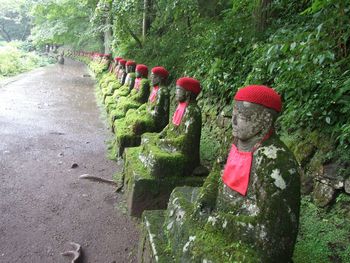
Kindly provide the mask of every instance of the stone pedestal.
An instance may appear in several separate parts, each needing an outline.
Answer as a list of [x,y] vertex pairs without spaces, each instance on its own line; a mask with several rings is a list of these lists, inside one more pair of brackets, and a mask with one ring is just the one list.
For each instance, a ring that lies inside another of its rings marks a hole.
[[140,217],[144,210],[165,209],[171,192],[177,186],[182,186],[186,185],[193,186],[199,186],[203,184],[205,177],[201,176],[182,176],[166,171],[160,176],[155,176],[146,168],[144,166],[140,159],[141,147],[135,147],[133,148],[126,148],[124,157],[125,161],[124,176],[124,186],[126,190],[127,202],[130,215]]

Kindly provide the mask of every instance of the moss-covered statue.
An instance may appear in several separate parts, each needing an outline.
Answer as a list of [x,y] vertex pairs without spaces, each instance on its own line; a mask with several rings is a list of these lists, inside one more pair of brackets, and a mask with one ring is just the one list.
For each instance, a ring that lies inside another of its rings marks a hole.
[[63,51],[58,55],[57,60],[58,64],[64,65],[62,64],[64,64],[64,51]]
[[115,57],[113,63],[111,63],[110,68],[108,73],[103,76],[99,82],[99,87],[100,85],[101,90],[106,88],[111,82],[116,82],[117,80],[117,76],[116,72],[118,72],[120,67],[119,62],[122,58],[120,57]]
[[236,93],[232,120],[234,140],[225,165],[223,171],[218,163],[206,180],[202,188],[180,187],[175,189],[171,195],[167,211],[148,211],[144,213],[144,222],[143,243],[140,252],[146,263],[150,262],[150,258],[157,259],[161,262],[173,259],[178,262],[291,262],[295,242],[297,237],[300,202],[300,187],[298,167],[293,155],[274,133],[274,122],[281,109],[281,98],[274,90],[264,86],[253,85],[241,89]]
[[172,190],[175,186],[187,185],[198,186],[203,183],[203,178],[198,176],[192,176],[192,172],[200,163],[199,150],[201,131],[201,111],[197,105],[196,98],[201,89],[198,81],[192,78],[180,78],[176,84],[176,97],[178,105],[171,122],[163,129],[161,133],[146,133],[142,135],[141,142],[141,146],[133,148],[126,148],[124,157],[125,161],[124,172],[129,210],[131,215],[140,216],[141,212],[146,209],[150,209],[165,208],[167,200]]
[[131,60],[128,60],[126,64],[126,71],[127,75],[124,81],[124,82],[120,88],[119,87],[117,92],[116,90],[114,95],[115,97],[124,96],[128,95],[133,88],[136,80],[136,74],[138,73],[135,73],[136,67],[136,62]]
[[116,77],[116,81],[109,82],[109,84],[102,87],[103,101],[106,105],[107,110],[108,108],[107,104],[108,105],[109,103],[113,103],[113,99],[111,98],[116,90],[120,88],[124,83],[126,79],[127,73],[126,63],[127,61],[123,59],[119,59],[118,66],[115,72]]
[[132,147],[140,145],[141,139],[141,135],[146,132],[159,132],[168,124],[169,116],[169,93],[168,88],[166,85],[169,73],[164,67],[155,67],[152,69],[151,78],[152,90],[147,103],[142,105],[137,109],[130,109],[126,114],[125,118],[118,119],[114,121],[115,142],[116,152],[118,156],[122,156],[125,147]]
[[129,61],[127,62],[126,71],[127,75],[126,76],[124,84],[122,86],[118,81],[118,85],[115,85],[113,88],[106,97],[104,102],[105,102],[106,109],[109,114],[109,122],[111,126],[113,132],[113,123],[111,115],[111,112],[115,109],[117,105],[117,101],[119,97],[120,91],[131,90],[132,90],[135,85],[136,82],[137,84],[137,80],[135,71],[136,63],[133,61]]
[[109,120],[113,126],[115,120],[125,117],[126,112],[130,109],[134,109],[138,108],[142,104],[146,103],[150,92],[150,86],[149,79],[145,78],[146,74],[148,75],[148,68],[144,65],[140,64],[137,68],[136,73],[136,80],[134,77],[134,83],[128,86],[126,85],[115,91],[114,95],[114,101],[117,102],[109,107],[110,116],[109,114]]
[[97,76],[95,77],[99,79],[103,76],[103,72],[107,70],[109,66],[110,60],[110,55],[108,54],[103,54],[97,53],[99,54],[95,54],[93,61],[89,64],[90,67],[95,74]]

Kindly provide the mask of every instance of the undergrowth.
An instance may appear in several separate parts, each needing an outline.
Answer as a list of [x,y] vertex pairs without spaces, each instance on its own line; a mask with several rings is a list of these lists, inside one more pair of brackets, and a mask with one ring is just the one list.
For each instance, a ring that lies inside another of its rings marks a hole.
[[350,234],[350,196],[344,194],[340,194],[337,199],[333,207],[329,210],[316,207],[306,196],[302,200],[299,233],[293,259],[295,263],[328,263],[326,262],[343,263],[350,262]]
[[35,52],[29,52],[22,49],[22,42],[11,42],[9,43],[0,43],[0,79],[7,77],[14,76],[20,73],[28,71],[36,68],[45,66],[55,62],[54,58],[49,58],[45,56],[42,56]]

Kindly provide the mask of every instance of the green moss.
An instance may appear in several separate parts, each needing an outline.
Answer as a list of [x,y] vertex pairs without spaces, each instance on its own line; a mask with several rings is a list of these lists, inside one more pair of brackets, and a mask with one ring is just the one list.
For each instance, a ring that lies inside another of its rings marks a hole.
[[[188,187],[176,187],[169,198],[168,208],[165,214],[164,222],[161,227],[163,230],[162,236],[167,238],[162,244],[163,249],[165,244],[167,245],[165,251],[169,251],[175,262],[202,262],[206,260],[214,262],[259,262],[259,258],[255,250],[245,244],[238,242],[232,242],[223,232],[211,227],[207,227],[203,228],[201,224],[196,220],[192,220],[193,202],[197,199],[198,193],[198,188]],[[160,228],[159,221],[156,225]],[[226,229],[230,229],[228,225]]]
[[350,237],[349,235],[350,231],[350,196],[343,194],[341,194],[337,199],[335,206],[329,211],[315,206],[308,197],[304,198],[302,201],[299,234],[293,257],[295,263],[317,263],[340,262],[350,262],[350,245],[349,247]]
[[141,141],[141,137],[134,134],[131,127],[126,124],[124,118],[117,120],[114,123],[115,138],[116,144],[115,142],[116,151],[119,155],[121,157],[126,147],[130,147],[139,146]]
[[155,122],[153,117],[146,109],[146,107],[142,107],[144,108],[142,111],[141,107],[146,104],[142,104],[137,110],[129,110],[126,115],[125,120],[124,120],[126,124],[132,131],[135,135],[140,135],[146,132],[158,132],[156,131]]
[[252,263],[257,262],[261,262],[260,257],[256,252],[255,248],[241,242],[233,242],[225,238],[221,233],[213,231],[203,230],[197,229],[195,236],[196,236],[193,246],[191,251],[193,259],[206,259],[217,263],[221,262]]
[[104,71],[106,71],[108,68],[108,63],[106,63],[100,62],[102,63],[95,61],[91,61],[93,62],[90,62],[89,66],[90,68],[95,74],[98,79],[101,79]]
[[141,148],[139,147],[135,147],[133,148],[129,148],[125,150],[124,156],[125,164],[124,168],[125,172],[125,180],[127,181],[132,177],[133,173],[142,175],[145,178],[152,179],[152,177],[149,172],[141,162],[140,163],[139,157]]
[[215,159],[217,158],[220,146],[220,145],[217,139],[213,135],[213,134],[208,126],[203,126],[202,129],[201,139],[200,146],[200,153],[201,159],[203,164],[208,165],[212,164]]
[[115,93],[116,97],[122,97],[127,96],[130,92],[130,87],[128,85],[124,85],[117,90],[116,91]]
[[137,109],[141,104],[127,97],[120,97],[114,110],[110,112],[110,117],[111,121],[125,117],[126,114],[129,109]]
[[[166,245],[165,238],[161,230],[161,226],[163,222],[164,218],[164,210],[155,210],[153,211],[145,211],[142,216],[143,222],[143,228],[142,228],[140,241],[139,250],[141,250],[141,258],[143,258],[144,262],[171,262],[174,260],[168,252]],[[154,251],[155,249],[157,256],[157,261],[155,258]],[[150,240],[149,236],[152,236],[152,240]]]
[[200,186],[203,182],[203,178],[191,176],[184,177],[174,176],[171,174],[167,174],[163,177],[155,177],[140,159],[140,147],[136,147],[134,148],[127,148],[124,155],[125,164],[124,171],[126,190],[129,210],[131,215],[140,216],[143,211],[149,209],[165,209],[169,197],[172,190],[177,186],[187,185],[194,186]]
[[117,154],[115,145],[115,141],[113,140],[111,140],[107,142],[107,150],[108,154],[107,155],[108,159],[112,160],[116,160]]
[[99,86],[100,84],[101,89],[103,89],[109,86],[110,84],[111,83],[116,82],[118,81],[114,73],[109,73],[105,74],[103,78],[99,81]]

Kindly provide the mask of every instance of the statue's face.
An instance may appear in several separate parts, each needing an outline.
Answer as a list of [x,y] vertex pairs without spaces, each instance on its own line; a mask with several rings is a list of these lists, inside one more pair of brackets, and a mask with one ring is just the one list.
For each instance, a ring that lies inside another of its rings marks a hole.
[[267,112],[263,106],[248,102],[242,101],[235,101],[233,111],[232,118],[233,136],[241,141],[245,141],[250,139],[257,135],[269,125],[270,125],[272,120],[270,115]]
[[155,74],[152,72],[150,77],[151,79],[152,86],[154,86],[158,85],[161,81],[162,79],[159,75]]
[[176,100],[179,102],[185,102],[187,98],[187,91],[181,87],[180,86],[176,86]]
[[138,78],[142,77],[142,74],[138,71],[136,71],[136,77]]

